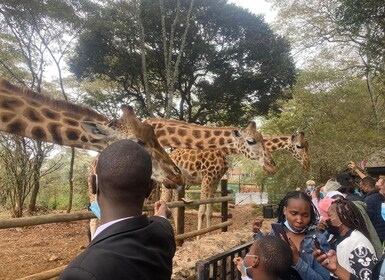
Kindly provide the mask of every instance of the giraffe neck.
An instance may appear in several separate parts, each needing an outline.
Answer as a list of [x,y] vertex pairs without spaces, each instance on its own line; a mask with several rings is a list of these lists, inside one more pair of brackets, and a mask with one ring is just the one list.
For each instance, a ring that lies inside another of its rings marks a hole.
[[273,152],[277,150],[287,150],[291,152],[292,152],[291,149],[293,145],[291,142],[291,137],[289,136],[273,136],[271,137],[264,137],[264,143],[266,148],[269,152]]
[[[264,143],[266,148],[269,152],[273,152],[277,150],[286,150],[298,161],[303,165],[305,160],[304,159],[298,151],[291,139],[292,139],[291,136],[274,136],[272,137],[265,137],[264,139]],[[305,170],[308,167],[304,166]]]
[[56,144],[87,149],[98,150],[94,145],[90,146],[91,141],[96,142],[97,140],[91,138],[80,128],[80,121],[95,121],[101,123],[108,123],[108,119],[92,110],[91,109],[60,100],[54,100],[50,98],[36,93],[26,88],[20,88],[9,83],[7,80],[0,79],[0,131]]
[[237,150],[237,145],[233,137],[233,131],[238,129],[231,127],[211,127],[192,124],[181,121],[160,119],[151,118],[144,121],[153,126],[156,135],[160,144],[164,147],[195,149],[203,150],[212,149],[221,149],[223,148]]

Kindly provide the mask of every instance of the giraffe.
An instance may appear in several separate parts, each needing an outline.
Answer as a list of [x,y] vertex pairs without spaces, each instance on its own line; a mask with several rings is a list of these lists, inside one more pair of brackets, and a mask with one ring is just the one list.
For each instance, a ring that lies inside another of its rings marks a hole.
[[[192,179],[186,180],[186,185],[201,185],[201,199],[213,198],[218,185],[221,179],[227,171],[229,167],[226,158],[229,154],[234,154],[234,151],[227,149],[204,150],[186,149],[179,148],[171,152],[170,156],[177,165],[185,172],[189,173]],[[289,151],[294,157],[297,160],[301,163],[303,168],[308,172],[310,165],[308,155],[308,145],[303,132],[297,132],[291,135],[263,137],[263,140],[268,151],[271,152],[282,149]],[[208,228],[211,224],[211,218],[213,210],[211,204],[207,205],[200,205],[198,212],[198,231],[202,228],[203,219],[206,215],[206,225]],[[162,199],[169,201],[173,200],[173,194],[172,190],[162,189]]]
[[29,89],[16,86],[4,79],[0,79],[0,131],[56,144],[90,150],[99,152],[112,143],[122,139],[129,139],[143,144],[152,157],[153,165],[152,177],[155,181],[160,182],[171,188],[177,188],[183,185],[184,181],[180,169],[174,164],[165,150],[161,147],[151,126],[140,121],[136,116],[132,107],[125,105],[121,107],[123,114],[119,119],[109,119],[105,116],[89,108],[61,100],[56,100],[36,93]]
[[183,148],[201,150],[224,149],[231,151],[231,153],[236,153],[243,154],[247,157],[258,162],[259,165],[268,173],[274,174],[276,170],[275,166],[270,154],[265,147],[262,135],[256,129],[256,123],[252,121],[245,128],[227,127],[212,127],[193,124],[182,121],[151,118],[144,121],[153,127],[159,142],[164,148]]

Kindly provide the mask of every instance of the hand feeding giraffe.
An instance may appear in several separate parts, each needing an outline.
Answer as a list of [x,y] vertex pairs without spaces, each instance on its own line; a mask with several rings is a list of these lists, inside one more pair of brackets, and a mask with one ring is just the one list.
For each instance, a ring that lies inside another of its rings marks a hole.
[[183,185],[184,179],[179,168],[174,164],[167,153],[160,145],[151,126],[138,120],[131,106],[122,106],[123,115],[118,119],[110,120],[105,116],[85,107],[61,100],[55,100],[32,91],[28,89],[15,86],[4,79],[0,79],[0,131],[56,144],[96,151],[100,151],[112,143],[121,139],[129,139],[142,143],[149,152],[152,158],[153,166],[152,179],[172,188],[176,188]]
[[[228,169],[228,164],[226,160],[227,155],[234,154],[231,150],[224,149],[206,150],[202,151],[193,149],[183,149],[179,148],[171,152],[170,156],[177,165],[185,172],[189,173],[192,179],[186,181],[186,185],[201,185],[201,199],[213,198],[218,185],[221,179]],[[282,149],[289,151],[302,165],[305,170],[309,172],[310,166],[308,155],[308,145],[303,132],[297,132],[289,137],[285,135],[281,136],[264,137],[264,143],[269,152],[273,152]],[[207,228],[211,225],[211,218],[213,210],[212,205],[200,205],[198,213],[198,230],[202,228],[204,217],[206,217]],[[169,201],[173,200],[173,194],[172,190],[162,189],[162,199]]]

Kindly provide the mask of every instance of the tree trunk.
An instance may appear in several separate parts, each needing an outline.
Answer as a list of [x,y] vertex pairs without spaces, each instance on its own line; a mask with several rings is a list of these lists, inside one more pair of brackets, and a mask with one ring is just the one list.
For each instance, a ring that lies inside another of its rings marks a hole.
[[71,158],[69,174],[69,199],[68,204],[67,213],[70,213],[72,208],[73,200],[73,176],[74,170],[75,152],[75,148],[71,147]]
[[38,194],[40,187],[40,171],[44,158],[44,156],[42,148],[42,142],[40,141],[36,141],[36,154],[33,165],[33,188],[32,190],[28,209],[29,213],[32,213],[36,211],[36,203]]

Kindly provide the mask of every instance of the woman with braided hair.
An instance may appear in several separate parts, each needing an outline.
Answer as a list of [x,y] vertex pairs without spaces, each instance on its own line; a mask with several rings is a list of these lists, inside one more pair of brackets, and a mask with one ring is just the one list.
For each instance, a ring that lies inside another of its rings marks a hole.
[[333,274],[331,279],[338,279],[342,280],[357,279],[367,280],[371,279],[373,269],[377,261],[376,253],[372,244],[369,240],[369,233],[364,220],[358,208],[349,200],[343,198],[337,200],[332,203],[328,210],[327,231],[334,236],[330,241],[332,249],[325,253],[320,250],[316,250],[314,254],[319,262]]
[[[288,238],[287,242],[289,243],[292,253],[293,261],[290,273],[287,274],[285,279],[296,280],[300,279],[307,280],[330,280],[330,272],[318,263],[313,253],[313,236],[317,237],[321,247],[325,252],[331,248],[325,236],[316,231],[316,225],[319,218],[319,214],[316,208],[311,201],[311,197],[304,192],[300,191],[292,191],[287,193],[283,200],[280,203],[278,211],[278,221],[273,226],[281,227]],[[260,231],[260,227],[253,226],[254,239],[258,239],[263,235]],[[269,235],[277,235],[273,229]]]

